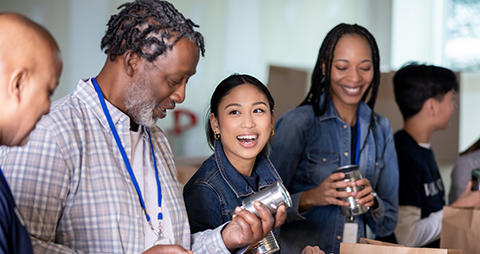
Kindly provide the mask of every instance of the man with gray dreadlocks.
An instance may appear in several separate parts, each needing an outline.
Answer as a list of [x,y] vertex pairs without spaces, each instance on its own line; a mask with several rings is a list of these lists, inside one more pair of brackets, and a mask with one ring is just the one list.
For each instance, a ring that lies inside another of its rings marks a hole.
[[275,226],[285,221],[285,213],[276,216],[276,221],[266,207],[260,204],[258,211],[260,217],[240,208],[232,221],[215,229],[197,233],[191,236],[185,207],[182,197],[182,186],[178,183],[172,153],[165,135],[155,124],[156,120],[166,116],[166,112],[185,100],[185,87],[189,78],[195,73],[200,54],[204,55],[204,44],[202,35],[194,30],[195,24],[180,13],[168,2],[153,0],[139,0],[119,6],[120,12],[110,18],[106,34],[102,40],[101,47],[107,55],[107,60],[97,77],[80,80],[74,92],[54,104],[49,114],[42,119],[30,136],[30,141],[25,147],[8,149],[0,164],[7,174],[20,211],[30,234],[35,252],[46,253],[75,253],[79,252],[126,253],[191,253],[190,248],[197,253],[228,253],[258,241]]

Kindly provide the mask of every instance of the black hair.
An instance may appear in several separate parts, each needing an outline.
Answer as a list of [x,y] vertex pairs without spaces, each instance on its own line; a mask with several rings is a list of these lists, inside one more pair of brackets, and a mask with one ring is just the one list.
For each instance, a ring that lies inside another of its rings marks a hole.
[[206,133],[208,144],[212,149],[215,141],[214,136],[215,133],[211,127],[209,119],[210,114],[213,113],[218,119],[218,109],[219,105],[224,97],[229,94],[231,90],[238,86],[245,84],[249,84],[255,87],[263,94],[264,94],[268,101],[271,113],[273,114],[274,106],[275,105],[274,100],[271,94],[265,85],[260,81],[254,77],[246,74],[233,74],[220,82],[212,95],[210,102],[210,108],[207,113],[206,118]]
[[[101,48],[109,57],[113,61],[115,57],[123,54],[129,50],[148,60],[149,62],[153,62],[157,56],[162,55],[167,49],[171,49],[175,43],[183,37],[185,37],[195,43],[200,50],[203,57],[205,51],[203,35],[193,29],[198,26],[190,20],[185,18],[171,3],[165,1],[151,0],[136,0],[136,1],[125,3],[119,6],[120,12],[111,16],[107,26],[107,30],[101,42]],[[171,44],[167,44],[167,40],[175,36],[175,40]]]
[[[320,99],[324,93],[328,95],[330,84],[330,78],[334,51],[339,40],[346,34],[356,34],[362,36],[369,44],[371,51],[373,66],[373,76],[372,83],[362,97],[362,101],[365,101],[370,91],[370,98],[366,104],[373,110],[377,95],[380,81],[380,60],[378,47],[375,39],[371,33],[365,28],[356,24],[348,24],[342,23],[339,24],[329,31],[323,41],[318,54],[317,59],[311,78],[311,86],[309,91],[305,98],[299,106],[306,105],[312,105],[313,108],[316,115],[323,115],[326,109],[328,99],[325,99],[320,106]],[[326,70],[321,70],[323,65]],[[373,120],[373,113],[372,115],[371,123]]]
[[408,63],[396,72],[393,79],[395,99],[404,119],[405,120],[417,114],[421,109],[425,101],[430,98],[434,98],[438,100],[442,100],[445,94],[452,90],[457,92],[458,88],[458,82],[455,73],[449,69],[437,66],[414,63]]

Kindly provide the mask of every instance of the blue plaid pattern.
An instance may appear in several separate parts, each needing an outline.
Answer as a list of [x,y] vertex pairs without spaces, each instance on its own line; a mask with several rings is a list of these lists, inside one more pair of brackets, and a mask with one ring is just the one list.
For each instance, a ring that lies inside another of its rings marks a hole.
[[[147,246],[143,246],[144,240],[143,224],[145,219],[136,191],[131,181],[90,80],[81,80],[73,93],[54,103],[49,114],[43,117],[32,133],[27,146],[10,148],[2,146],[0,164],[10,185],[27,228],[31,235],[35,253],[70,253],[77,252],[100,253],[141,253]],[[165,136],[160,128],[156,127],[151,129],[159,171],[159,175],[163,194],[163,209],[168,209],[171,219],[175,240],[174,244],[178,244],[197,253],[229,253],[225,246],[221,237],[221,227],[191,235],[182,194],[182,187],[178,181],[171,149]],[[130,136],[129,132],[130,118],[107,101],[108,108],[127,154],[131,154]],[[145,160],[149,160],[150,153],[146,153]]]

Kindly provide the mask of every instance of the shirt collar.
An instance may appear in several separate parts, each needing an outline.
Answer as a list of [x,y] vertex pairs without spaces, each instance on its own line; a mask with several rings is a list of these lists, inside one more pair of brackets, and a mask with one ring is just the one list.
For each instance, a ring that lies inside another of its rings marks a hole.
[[[223,178],[234,192],[238,198],[248,196],[254,193],[254,191],[242,176],[233,166],[229,161],[224,153],[223,148],[221,142],[216,140],[214,143],[215,156],[215,160],[220,173]],[[268,160],[264,155],[259,155],[255,164],[254,169],[259,177],[259,181],[258,186],[259,190],[267,186],[275,183],[281,181],[280,176],[279,176],[270,160]]]
[[[320,106],[322,105],[324,100],[327,99],[327,108],[324,114],[319,117],[321,122],[322,121],[334,118],[336,118],[343,122],[343,121],[339,116],[336,110],[330,97],[323,94],[321,97],[319,104]],[[362,126],[368,126],[370,120],[370,116],[373,112],[367,104],[363,101],[362,100],[359,104],[358,111],[359,117],[359,121]]]
[[[109,129],[108,121],[105,116],[97,94],[93,85],[91,79],[83,79],[85,80],[80,80],[74,93],[73,96],[75,96],[80,100],[84,102],[96,116],[102,124],[104,128]],[[127,131],[129,130],[130,122],[129,116],[124,113],[112,104],[107,100],[105,100],[107,107],[112,118],[113,123],[117,126],[120,122],[122,126],[125,125],[127,129],[125,130]]]

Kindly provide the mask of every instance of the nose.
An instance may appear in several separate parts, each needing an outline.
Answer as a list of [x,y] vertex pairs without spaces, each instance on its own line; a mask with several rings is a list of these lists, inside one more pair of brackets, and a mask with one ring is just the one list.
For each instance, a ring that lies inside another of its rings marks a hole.
[[247,128],[253,128],[255,126],[255,122],[252,114],[250,113],[248,114],[244,114],[243,120],[242,123],[242,127]]
[[171,98],[174,102],[178,104],[182,103],[185,99],[186,87],[186,82],[185,82],[182,84],[172,93]]
[[354,82],[359,82],[361,80],[361,76],[358,69],[354,68],[352,68],[349,74],[350,80]]

